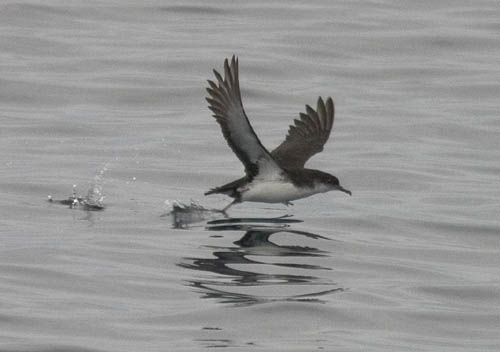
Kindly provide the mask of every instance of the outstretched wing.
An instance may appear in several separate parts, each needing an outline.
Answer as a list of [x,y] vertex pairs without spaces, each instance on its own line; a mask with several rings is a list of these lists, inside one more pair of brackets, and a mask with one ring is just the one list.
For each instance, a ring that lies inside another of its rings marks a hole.
[[206,98],[215,118],[220,125],[224,136],[233,151],[244,165],[247,176],[251,178],[257,177],[270,178],[274,178],[281,174],[282,170],[278,165],[271,155],[261,143],[250,124],[243,107],[240,94],[238,70],[238,60],[233,56],[230,65],[227,58],[225,59],[224,66],[224,78],[215,70],[213,70],[218,83],[208,80],[210,87],[206,89],[211,97]]
[[323,150],[324,145],[328,139],[334,122],[334,104],[332,98],[328,96],[326,103],[319,96],[316,111],[308,105],[306,105],[306,113],[300,113],[300,119],[294,119],[294,125],[290,126],[285,141],[280,144],[271,154],[278,164],[283,168],[290,169],[303,168],[308,159]]

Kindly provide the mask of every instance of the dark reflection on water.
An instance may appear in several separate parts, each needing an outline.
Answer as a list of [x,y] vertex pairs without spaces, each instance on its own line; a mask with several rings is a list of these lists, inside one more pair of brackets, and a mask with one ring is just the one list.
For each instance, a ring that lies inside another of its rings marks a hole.
[[[215,299],[219,302],[237,305],[250,305],[274,301],[294,301],[323,302],[321,297],[328,294],[345,290],[327,279],[316,276],[322,270],[331,270],[330,267],[312,264],[304,264],[299,258],[316,258],[329,257],[331,253],[312,246],[296,245],[282,245],[272,241],[272,236],[277,234],[298,237],[305,237],[311,241],[325,241],[330,239],[323,236],[309,232],[292,229],[291,225],[303,222],[289,217],[279,217],[277,218],[225,218],[207,222],[206,230],[220,233],[224,231],[240,231],[244,234],[240,239],[227,246],[222,247],[204,246],[212,251],[212,258],[184,258],[178,265],[192,270],[210,272],[217,275],[213,276],[200,276],[195,279],[187,280],[190,286],[202,294],[202,298],[210,298]],[[288,259],[279,262],[279,257]],[[296,263],[289,258],[298,258]]]

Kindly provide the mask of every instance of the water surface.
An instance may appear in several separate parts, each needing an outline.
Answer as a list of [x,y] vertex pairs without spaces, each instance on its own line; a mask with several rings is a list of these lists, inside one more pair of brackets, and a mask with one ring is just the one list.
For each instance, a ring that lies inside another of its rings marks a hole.
[[[253,2],[98,1],[4,1],[0,6],[0,244],[0,349],[6,351],[177,351],[215,350],[302,351],[500,351],[500,186],[500,70],[500,9],[496,1],[344,2],[257,1]],[[222,209],[230,200],[220,196],[203,197],[203,191],[241,176],[243,168],[227,146],[206,106],[204,90],[212,68],[221,69],[224,57],[239,55],[243,102],[253,125],[265,145],[272,149],[282,141],[289,125],[307,103],[314,104],[318,96],[332,96],[337,106],[333,137],[308,166],[334,173],[354,196],[331,192],[297,201],[293,207],[252,203],[232,207],[229,219],[214,213],[177,226],[165,212],[165,201],[194,202],[204,209]],[[94,212],[47,201],[47,196],[66,200],[73,192],[85,196],[98,177],[106,209]]]

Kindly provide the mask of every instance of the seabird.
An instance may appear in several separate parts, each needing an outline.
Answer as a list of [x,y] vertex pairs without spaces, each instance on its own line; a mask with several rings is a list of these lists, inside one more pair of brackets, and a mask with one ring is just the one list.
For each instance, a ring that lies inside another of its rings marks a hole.
[[341,186],[337,177],[318,170],[304,168],[305,163],[314,155],[322,151],[325,144],[329,137],[334,121],[334,103],[330,96],[325,101],[319,96],[316,111],[307,104],[305,113],[300,113],[300,119],[295,119],[294,124],[290,126],[285,141],[271,152],[264,147],[250,124],[242,103],[239,83],[238,60],[234,55],[229,63],[227,57],[224,62],[224,78],[217,71],[213,70],[217,82],[209,80],[207,90],[210,96],[206,98],[214,117],[221,127],[223,135],[232,150],[243,164],[245,169],[245,176],[227,184],[209,190],[204,195],[225,194],[235,199],[221,211],[225,212],[232,205],[247,201],[253,202],[280,203],[291,205],[290,201],[333,190],[338,190],[351,195],[350,191]]

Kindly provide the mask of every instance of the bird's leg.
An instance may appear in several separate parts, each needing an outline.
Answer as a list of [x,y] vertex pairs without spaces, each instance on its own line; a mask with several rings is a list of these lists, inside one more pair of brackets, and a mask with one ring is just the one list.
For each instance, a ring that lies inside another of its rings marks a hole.
[[232,206],[237,203],[239,203],[239,201],[240,200],[236,199],[234,200],[220,211],[223,213],[227,213],[225,212]]
[[288,201],[282,203],[285,205],[288,206],[293,206],[294,204],[292,202]]

